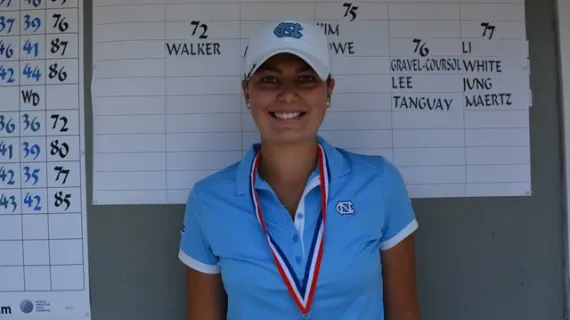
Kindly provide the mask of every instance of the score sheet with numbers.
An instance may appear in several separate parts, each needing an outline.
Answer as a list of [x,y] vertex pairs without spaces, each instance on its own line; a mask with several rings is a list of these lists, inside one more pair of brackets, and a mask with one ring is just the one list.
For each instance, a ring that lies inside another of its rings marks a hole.
[[81,0],[0,0],[0,301],[1,319],[20,319],[24,317],[32,319],[90,319],[85,190],[84,148],[83,67],[83,5]]
[[452,0],[440,1],[418,0],[372,0],[364,2],[289,1],[94,0],[93,5],[93,58],[94,176],[93,199],[96,204],[185,203],[189,190],[195,182],[239,160],[252,143],[259,141],[259,133],[243,100],[240,86],[242,57],[249,36],[265,21],[283,18],[298,18],[318,22],[329,41],[336,85],[331,104],[319,133],[334,145],[356,152],[383,156],[399,167],[412,197],[522,196],[531,194],[529,130],[529,110],[532,98],[523,0]]

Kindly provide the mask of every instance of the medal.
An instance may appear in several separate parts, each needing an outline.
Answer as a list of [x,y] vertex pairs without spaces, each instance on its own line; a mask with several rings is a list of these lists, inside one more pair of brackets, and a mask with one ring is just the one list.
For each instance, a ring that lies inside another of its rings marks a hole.
[[308,319],[317,284],[324,247],[324,231],[329,189],[329,179],[326,155],[321,145],[318,145],[318,164],[321,194],[321,211],[317,221],[308,258],[309,263],[306,267],[306,276],[303,282],[299,280],[285,255],[267,231],[259,203],[259,199],[255,187],[255,182],[260,161],[260,151],[258,151],[252,162],[250,174],[250,188],[253,204],[258,221],[266,236],[273,259],[280,274],[293,300],[303,315],[303,319]]

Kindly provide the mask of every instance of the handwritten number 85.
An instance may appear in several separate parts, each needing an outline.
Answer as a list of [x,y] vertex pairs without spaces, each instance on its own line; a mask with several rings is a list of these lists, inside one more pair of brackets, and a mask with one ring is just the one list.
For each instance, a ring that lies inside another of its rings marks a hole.
[[59,208],[63,204],[65,204],[65,209],[63,210],[68,210],[71,204],[71,200],[70,200],[72,195],[68,193],[64,195],[62,191],[60,191],[54,194],[54,205]]

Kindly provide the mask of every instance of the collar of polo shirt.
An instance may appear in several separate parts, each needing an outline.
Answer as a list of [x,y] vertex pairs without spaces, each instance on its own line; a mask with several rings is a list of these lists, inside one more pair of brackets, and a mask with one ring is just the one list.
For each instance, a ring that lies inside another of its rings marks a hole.
[[[350,171],[350,167],[347,161],[340,151],[330,144],[322,137],[318,135],[318,142],[323,148],[326,154],[329,170],[331,174],[331,179],[339,177],[349,172]],[[251,162],[260,146],[259,142],[248,150],[246,154],[240,162],[235,176],[236,182],[236,190],[237,194],[246,194],[249,190],[249,174]]]

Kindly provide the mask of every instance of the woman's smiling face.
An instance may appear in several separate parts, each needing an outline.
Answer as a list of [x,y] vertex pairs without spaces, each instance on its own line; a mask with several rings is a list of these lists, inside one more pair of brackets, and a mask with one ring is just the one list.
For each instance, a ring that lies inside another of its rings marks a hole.
[[261,134],[261,140],[285,143],[290,143],[306,139],[313,139],[322,123],[334,85],[334,80],[323,81],[304,60],[293,54],[283,53],[274,56],[265,61],[248,80],[243,82],[243,91],[245,99],[248,103],[253,118]]

